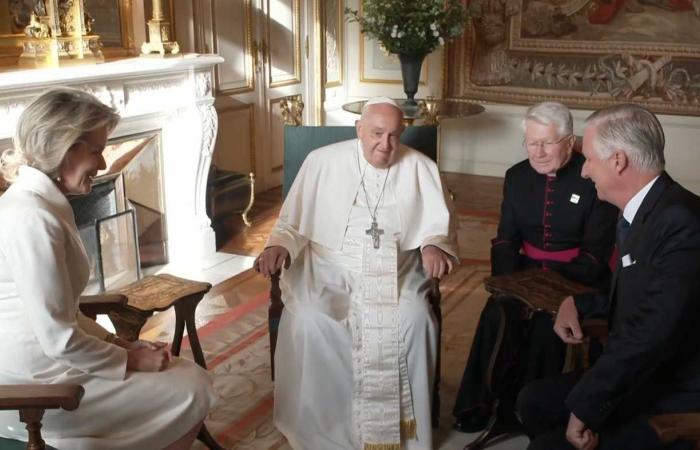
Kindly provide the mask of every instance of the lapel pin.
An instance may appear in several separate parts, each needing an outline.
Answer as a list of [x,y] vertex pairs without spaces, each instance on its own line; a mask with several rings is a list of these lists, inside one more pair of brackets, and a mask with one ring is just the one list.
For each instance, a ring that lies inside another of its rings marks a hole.
[[570,202],[574,204],[578,204],[580,199],[580,196],[577,194],[572,194],[570,198]]

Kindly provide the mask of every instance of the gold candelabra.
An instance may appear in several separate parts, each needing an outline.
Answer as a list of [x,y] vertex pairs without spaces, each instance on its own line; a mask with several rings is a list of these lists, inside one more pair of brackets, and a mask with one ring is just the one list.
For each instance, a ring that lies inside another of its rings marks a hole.
[[170,41],[170,23],[164,18],[162,7],[161,0],[152,0],[152,18],[148,21],[149,41],[143,43],[141,49],[142,55],[146,55],[157,54],[161,56],[166,56],[177,55],[180,51],[177,41]]

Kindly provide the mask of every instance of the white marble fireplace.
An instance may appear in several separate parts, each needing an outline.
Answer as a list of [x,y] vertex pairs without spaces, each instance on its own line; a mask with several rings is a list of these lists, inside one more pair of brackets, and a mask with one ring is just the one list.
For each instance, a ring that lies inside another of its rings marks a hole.
[[218,55],[192,55],[175,58],[134,58],[101,64],[52,69],[13,71],[0,74],[0,141],[11,138],[15,128],[16,120],[26,104],[35,96],[52,86],[71,86],[91,92],[104,102],[116,108],[122,116],[122,121],[112,135],[113,138],[147,132],[160,132],[162,173],[169,261],[176,264],[193,262],[211,257],[215,252],[215,237],[205,210],[206,183],[217,129],[217,116],[213,104],[212,80],[211,75],[213,66],[224,61]]

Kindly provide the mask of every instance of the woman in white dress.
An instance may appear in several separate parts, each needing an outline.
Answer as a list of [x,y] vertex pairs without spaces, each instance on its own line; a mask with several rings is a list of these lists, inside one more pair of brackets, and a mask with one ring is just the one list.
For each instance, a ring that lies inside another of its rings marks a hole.
[[[122,449],[145,450],[190,448],[214,399],[210,378],[204,370],[190,361],[172,357],[163,344],[143,341],[124,342],[81,314],[78,307],[79,297],[88,280],[88,263],[66,195],[89,193],[97,170],[106,168],[102,154],[108,137],[119,121],[118,114],[93,96],[77,90],[64,88],[49,91],[32,102],[21,115],[13,141],[15,149],[5,151],[0,160],[0,170],[11,186],[0,198],[0,384],[25,384],[76,383],[86,388],[79,409],[71,412],[56,410],[47,411],[43,420],[42,434],[48,444],[60,450],[95,450]],[[15,411],[0,411],[0,436],[26,440],[27,434]]]

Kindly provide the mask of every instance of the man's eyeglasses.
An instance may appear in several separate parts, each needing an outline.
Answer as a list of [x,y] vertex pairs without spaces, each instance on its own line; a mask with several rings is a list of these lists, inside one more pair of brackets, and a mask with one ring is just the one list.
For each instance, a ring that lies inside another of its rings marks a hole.
[[534,141],[528,142],[524,141],[523,144],[528,151],[534,151],[538,150],[542,147],[548,151],[573,135],[570,134],[563,137],[556,141]]

